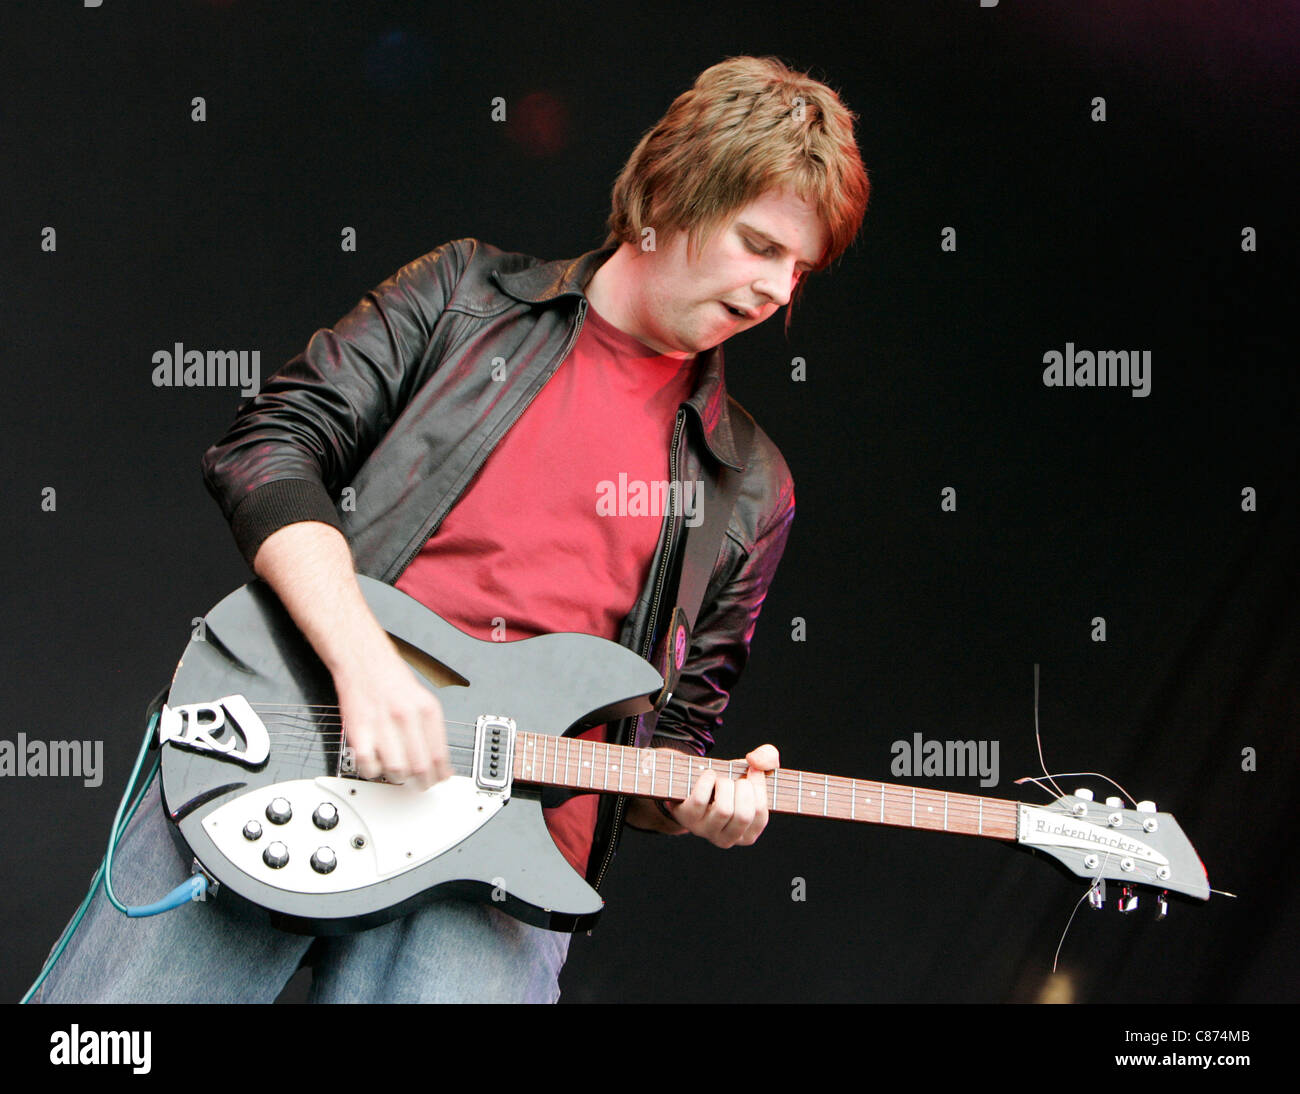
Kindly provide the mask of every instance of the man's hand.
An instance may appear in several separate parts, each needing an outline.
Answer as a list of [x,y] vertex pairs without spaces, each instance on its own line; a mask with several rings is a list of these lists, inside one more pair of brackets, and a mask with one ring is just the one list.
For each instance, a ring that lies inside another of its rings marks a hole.
[[334,528],[321,522],[304,521],[281,527],[264,541],[254,560],[254,570],[269,583],[332,676],[337,691],[345,739],[355,752],[358,772],[369,779],[382,775],[393,782],[411,782],[423,789],[453,774],[440,701],[420,682],[374,616],[360,592],[346,539]]
[[334,675],[346,741],[353,748],[358,773],[367,779],[382,775],[392,783],[409,783],[423,790],[453,774],[441,705],[436,696],[416,679],[411,669],[390,644],[389,650],[376,652],[371,664],[352,664]]
[[719,776],[713,770],[706,770],[697,781],[688,797],[680,803],[664,803],[664,808],[682,828],[722,848],[752,845],[766,827],[769,815],[765,773],[776,770],[780,763],[778,749],[766,743],[746,755],[748,767],[745,775],[737,780]]

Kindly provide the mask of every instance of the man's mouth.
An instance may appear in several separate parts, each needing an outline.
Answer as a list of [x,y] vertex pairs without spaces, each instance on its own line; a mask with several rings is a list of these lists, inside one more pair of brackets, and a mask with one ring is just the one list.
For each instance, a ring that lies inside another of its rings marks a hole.
[[725,302],[721,302],[726,309],[735,317],[747,320],[751,320],[755,317],[747,311],[735,307]]

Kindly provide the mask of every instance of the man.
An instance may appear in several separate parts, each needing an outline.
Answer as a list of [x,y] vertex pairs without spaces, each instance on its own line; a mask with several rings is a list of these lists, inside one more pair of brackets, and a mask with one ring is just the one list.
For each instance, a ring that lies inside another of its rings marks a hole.
[[[666,622],[685,514],[606,513],[596,504],[601,482],[617,479],[695,483],[710,460],[744,472],[674,696],[657,716],[588,731],[615,741],[702,754],[710,748],[789,531],[794,499],[789,472],[775,445],[756,427],[748,451],[736,451],[733,420],[745,413],[724,392],[720,344],[788,305],[804,278],[841,255],[860,227],[869,192],[848,113],[831,90],[771,59],[735,58],[708,69],[641,141],[615,185],[606,248],[571,261],[546,264],[469,239],[450,243],[404,267],[265,384],[203,461],[206,479],[253,570],[270,584],[332,675],[346,733],[361,775],[429,786],[452,773],[440,704],[400,657],[360,595],[356,571],[395,585],[480,639],[578,630],[616,640],[644,654]],[[111,910],[99,899],[42,998],[273,999],[302,960],[313,964],[316,1000],[553,999],[569,936],[522,925],[491,906],[442,899],[378,929],[313,942],[275,931],[221,900],[174,914],[203,920],[183,931],[173,923],[134,921],[105,942]],[[767,823],[765,777],[779,762],[769,744],[749,753],[747,773],[737,781],[703,774],[683,803],[579,795],[547,812],[548,826],[569,863],[599,886],[622,826],[694,834],[722,847],[753,844]],[[188,871],[158,834],[161,810],[150,802],[128,832],[114,866],[119,889],[145,874],[144,903]],[[355,504],[335,508],[345,489]]]

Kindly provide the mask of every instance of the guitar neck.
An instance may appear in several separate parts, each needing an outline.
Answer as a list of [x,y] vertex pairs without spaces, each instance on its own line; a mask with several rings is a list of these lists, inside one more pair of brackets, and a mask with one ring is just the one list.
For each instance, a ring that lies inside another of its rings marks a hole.
[[[769,811],[981,836],[1014,841],[1017,837],[1017,803],[1013,801],[781,768],[766,778]],[[674,801],[684,800],[703,771],[710,770],[734,779],[743,776],[748,766],[744,760],[722,761],[664,750],[640,749],[584,739],[520,732],[516,735],[513,770],[514,778],[522,782],[591,792],[616,793]]]

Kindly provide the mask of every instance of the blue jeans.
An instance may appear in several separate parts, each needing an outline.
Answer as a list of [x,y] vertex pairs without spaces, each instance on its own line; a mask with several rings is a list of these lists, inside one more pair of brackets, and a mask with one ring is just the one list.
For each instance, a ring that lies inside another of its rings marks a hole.
[[[108,902],[101,885],[80,926],[33,1001],[39,1002],[272,1003],[299,966],[313,939],[276,930],[251,906],[215,898],[148,918],[128,919]],[[355,934],[318,939],[313,951],[310,1002],[555,1002],[559,995],[558,980],[571,936],[523,924],[490,905],[448,899],[434,902],[401,919]],[[181,858],[171,837],[156,780],[114,853],[113,880],[117,899],[128,905],[147,904],[161,897],[190,876],[190,862]]]

